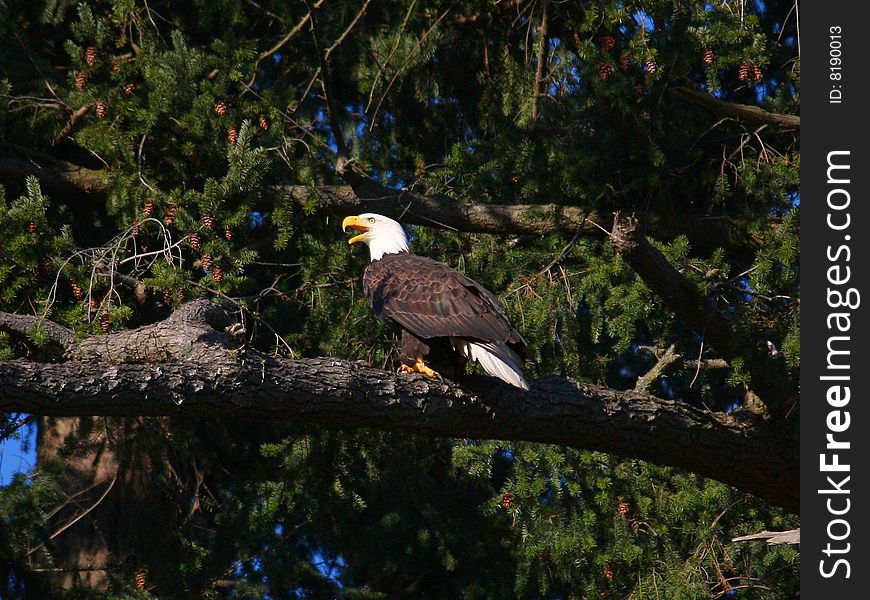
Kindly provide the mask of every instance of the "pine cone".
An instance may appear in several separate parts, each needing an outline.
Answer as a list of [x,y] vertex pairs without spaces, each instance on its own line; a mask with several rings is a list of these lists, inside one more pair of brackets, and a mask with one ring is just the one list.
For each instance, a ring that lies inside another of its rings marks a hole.
[[192,233],[189,237],[188,243],[193,250],[199,250],[201,247],[201,241],[200,237],[198,233]]
[[137,589],[144,590],[146,586],[146,570],[143,569],[136,572],[135,577],[136,585]]
[[174,224],[177,212],[177,204],[170,204],[167,208],[164,218],[164,222],[166,226],[170,226]]
[[110,328],[110,316],[107,312],[102,312],[99,317],[99,323],[101,331],[105,334],[109,332]]
[[36,233],[38,229],[38,226],[36,222],[30,222],[28,225],[27,229],[28,233]]
[[114,59],[112,62],[112,71],[117,74],[120,74],[122,70],[121,65],[121,61],[118,59]]
[[85,60],[88,66],[92,66],[96,64],[98,55],[97,48],[93,46],[88,46],[85,51]]
[[752,67],[754,81],[757,83],[761,82],[763,78],[763,74],[761,70],[758,66],[753,64]]
[[506,510],[508,510],[513,506],[515,498],[513,493],[507,490],[503,495],[500,505]]
[[617,512],[624,520],[630,511],[630,504],[625,501],[620,501],[617,507]]
[[261,115],[258,120],[259,125],[261,129],[265,131],[269,131],[271,123],[267,116],[263,116]]
[[83,290],[80,285],[76,282],[72,282],[71,285],[73,295],[76,300],[81,300],[83,297]]
[[147,217],[151,216],[155,208],[156,204],[154,200],[149,198],[145,202],[143,208],[143,214]]
[[715,61],[715,55],[712,49],[708,47],[705,50],[703,54],[703,62],[707,65],[712,65]]
[[643,82],[639,82],[635,84],[633,89],[634,95],[637,100],[640,100],[644,98],[646,94],[646,87]]
[[87,84],[88,80],[88,74],[83,71],[79,71],[75,77],[75,86],[79,91],[84,90]]
[[95,111],[98,118],[102,119],[106,116],[108,107],[107,103],[103,101],[97,101],[95,104]]
[[238,131],[235,125],[232,125],[229,129],[228,136],[229,143],[235,145],[238,138]]
[[630,54],[626,53],[620,56],[619,63],[619,69],[623,71],[627,71],[630,69],[632,60]]
[[228,106],[225,100],[219,99],[214,102],[213,109],[215,113],[222,117],[226,115],[228,110]]
[[125,83],[123,87],[123,91],[125,95],[130,96],[135,92],[136,88],[135,84],[131,82],[127,82],[129,83]]
[[233,231],[229,229],[225,229],[224,236],[227,240],[228,241],[232,241],[233,237]]
[[603,51],[607,52],[611,50],[615,47],[616,43],[614,36],[610,35],[605,35],[599,39],[600,46]]
[[138,236],[140,232],[140,228],[138,219],[134,219],[134,220],[131,226],[131,236],[136,237]]
[[171,293],[169,290],[163,290],[162,294],[163,298],[163,301],[166,306],[170,306],[172,302],[172,298]]
[[754,64],[750,61],[743,61],[740,65],[738,71],[738,77],[739,81],[746,81],[749,77],[750,73],[754,71]]
[[223,281],[223,272],[220,266],[215,266],[211,273],[213,278],[215,282],[220,283]]
[[209,230],[213,229],[215,223],[215,219],[208,213],[204,213],[201,217],[201,221],[204,227]]
[[612,66],[608,63],[601,63],[598,68],[598,74],[602,81],[608,81],[612,73]]
[[202,268],[207,271],[211,271],[212,267],[212,257],[209,255],[202,255],[200,258],[200,263]]
[[614,578],[614,570],[611,564],[606,564],[603,570],[603,573],[606,579],[610,582],[612,582]]
[[581,37],[579,29],[574,28],[576,29],[573,29],[571,35],[575,45],[580,46],[582,42],[582,37]]
[[652,56],[645,61],[645,67],[648,73],[652,74],[656,73],[658,68],[656,60]]

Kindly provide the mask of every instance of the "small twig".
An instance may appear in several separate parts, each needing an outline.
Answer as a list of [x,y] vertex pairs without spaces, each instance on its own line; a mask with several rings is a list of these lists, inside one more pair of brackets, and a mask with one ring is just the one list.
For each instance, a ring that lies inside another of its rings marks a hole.
[[67,124],[55,137],[52,142],[53,147],[68,136],[78,121],[88,113],[94,105],[92,102],[84,105],[71,114],[69,122]]
[[372,115],[369,130],[372,131],[376,123],[376,119],[382,105],[393,86],[405,67],[430,35],[455,6],[457,2],[454,2],[440,15],[429,29],[425,32],[421,38],[410,51],[388,84],[383,94],[382,94]]
[[367,8],[371,1],[372,0],[365,0],[364,4],[356,16],[350,24],[333,44],[328,48],[324,54],[325,59],[328,61],[331,54],[337,47],[341,45],[356,26],[360,19],[365,15]]
[[536,121],[539,115],[539,98],[544,95],[545,69],[545,64],[547,61],[548,39],[548,18],[549,0],[542,0],[542,12],[541,23],[538,32],[538,37],[537,62],[533,93],[532,102],[532,121]]
[[[671,344],[659,358],[656,363],[645,374],[638,378],[634,389],[637,391],[648,391],[656,379],[663,373],[665,369],[678,360],[683,357],[675,351],[675,345]],[[641,349],[649,349],[642,346]]]
[[64,525],[56,531],[44,542],[28,551],[25,556],[30,556],[43,547],[47,542],[52,540],[58,536],[83,518],[99,505],[105,498],[114,486],[117,480],[117,474],[112,480],[107,488],[103,493],[91,506]]
[[[245,91],[250,90],[256,80],[259,63],[273,55],[282,49],[292,38],[296,36],[309,21],[311,17],[310,12],[301,19],[299,23],[295,26],[277,43],[274,46],[260,54],[255,62],[253,69],[253,74],[251,78],[245,86]],[[314,8],[319,8],[325,0],[319,0],[314,4]]]
[[102,260],[96,264],[96,270],[101,273],[110,276],[114,282],[125,286],[133,290],[138,302],[143,305],[147,299],[146,286],[142,281],[134,277],[115,271],[114,266],[110,268]]
[[314,48],[320,62],[321,84],[326,104],[327,114],[339,154],[346,155],[347,147],[342,132],[335,99],[328,57],[328,53],[321,50],[320,29],[316,8],[307,0],[306,0],[311,18],[311,29]]

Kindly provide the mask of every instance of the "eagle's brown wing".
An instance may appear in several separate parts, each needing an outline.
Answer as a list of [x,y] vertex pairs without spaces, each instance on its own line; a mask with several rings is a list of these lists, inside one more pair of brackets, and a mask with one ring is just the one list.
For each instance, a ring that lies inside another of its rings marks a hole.
[[527,347],[521,335],[505,316],[502,306],[492,293],[451,267],[427,258],[408,253],[389,254],[367,266],[363,278],[367,298],[372,308],[394,328],[403,328],[422,338],[453,337],[497,345],[505,344],[522,359],[526,359]]

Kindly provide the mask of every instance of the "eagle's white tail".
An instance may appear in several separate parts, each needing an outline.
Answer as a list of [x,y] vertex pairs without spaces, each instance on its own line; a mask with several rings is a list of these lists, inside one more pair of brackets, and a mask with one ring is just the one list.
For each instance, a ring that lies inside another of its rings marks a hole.
[[451,338],[454,348],[470,360],[478,362],[489,375],[496,377],[512,385],[525,390],[530,390],[528,382],[524,378],[521,367],[521,358],[512,350],[506,346],[499,347],[491,343],[482,343],[470,342],[455,338]]

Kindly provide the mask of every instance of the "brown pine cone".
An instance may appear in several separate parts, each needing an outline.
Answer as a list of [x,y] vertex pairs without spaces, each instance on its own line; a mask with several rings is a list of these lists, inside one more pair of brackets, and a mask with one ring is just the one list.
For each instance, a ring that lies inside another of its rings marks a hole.
[[506,510],[510,509],[513,506],[515,498],[513,493],[507,490],[503,495],[500,505]]
[[153,213],[156,206],[156,202],[150,198],[145,201],[143,208],[143,213],[146,217],[150,217]]
[[225,100],[219,99],[214,102],[213,109],[215,113],[222,117],[226,115],[228,110],[228,106]]
[[178,208],[176,204],[170,204],[167,208],[164,218],[164,222],[166,226],[170,226],[174,224]]
[[712,49],[708,47],[705,50],[703,54],[703,62],[707,65],[712,65],[715,61],[715,55]]
[[92,66],[96,64],[98,55],[97,48],[93,46],[88,46],[85,51],[85,60],[88,65]]
[[99,319],[99,323],[101,331],[105,334],[109,332],[110,328],[110,315],[105,312],[100,314]]
[[79,91],[84,90],[87,84],[88,80],[88,75],[85,71],[81,71],[76,74],[75,79],[75,86]]
[[603,51],[607,52],[611,50],[615,47],[616,43],[614,36],[610,35],[604,35],[599,40],[600,46]]

